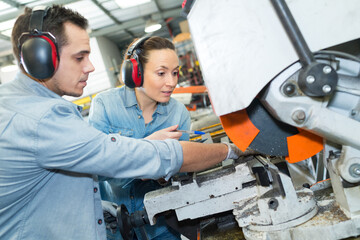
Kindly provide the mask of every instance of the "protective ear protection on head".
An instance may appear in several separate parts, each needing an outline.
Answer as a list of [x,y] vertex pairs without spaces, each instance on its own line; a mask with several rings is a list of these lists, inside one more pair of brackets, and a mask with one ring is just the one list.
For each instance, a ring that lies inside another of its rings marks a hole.
[[49,32],[42,32],[43,21],[50,7],[43,6],[33,7],[32,13],[30,19],[29,28],[29,32],[25,32],[19,37],[18,42],[20,57],[20,62],[24,68],[27,73],[33,77],[40,80],[45,79],[52,77],[57,69],[59,61],[58,49],[56,40],[54,36]]
[[122,75],[123,81],[126,86],[130,88],[141,87],[143,84],[143,68],[139,60],[138,56],[139,52],[139,47],[150,37],[143,37],[145,38],[141,38],[132,44],[129,48],[126,54],[128,56],[134,55],[133,56],[133,57],[129,59],[125,60],[122,66]]

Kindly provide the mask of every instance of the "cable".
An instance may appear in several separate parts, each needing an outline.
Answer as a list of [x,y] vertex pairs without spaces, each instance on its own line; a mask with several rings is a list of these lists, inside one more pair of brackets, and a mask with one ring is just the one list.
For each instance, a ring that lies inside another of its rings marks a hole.
[[355,95],[360,96],[360,90],[356,89],[352,89],[340,86],[336,86],[336,90],[340,92],[350,93],[351,94]]
[[334,55],[340,57],[346,58],[360,63],[360,58],[350,54],[342,52],[330,50],[321,50],[316,52],[315,51],[314,55],[319,54],[323,54]]

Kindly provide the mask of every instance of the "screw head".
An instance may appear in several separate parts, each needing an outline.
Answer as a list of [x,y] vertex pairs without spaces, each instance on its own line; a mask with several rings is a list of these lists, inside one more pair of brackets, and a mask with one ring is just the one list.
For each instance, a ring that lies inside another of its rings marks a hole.
[[285,95],[290,96],[294,95],[296,88],[294,84],[290,83],[289,83],[285,85],[283,89]]
[[315,82],[315,77],[311,75],[307,76],[306,79],[307,83],[311,84]]
[[324,85],[322,89],[324,93],[328,93],[331,92],[332,89],[331,86],[330,86],[326,84],[327,85]]
[[325,74],[329,74],[332,70],[331,67],[326,65],[325,67],[324,65],[323,71]]
[[302,110],[297,110],[292,114],[292,118],[295,122],[300,123],[301,123],[306,119],[306,115],[304,111]]

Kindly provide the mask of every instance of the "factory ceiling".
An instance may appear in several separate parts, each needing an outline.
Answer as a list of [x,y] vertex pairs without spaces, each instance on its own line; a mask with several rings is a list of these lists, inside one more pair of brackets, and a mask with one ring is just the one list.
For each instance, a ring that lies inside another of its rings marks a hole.
[[[2,0],[0,3],[0,67],[9,64],[13,59],[10,39],[12,27],[18,15],[22,14],[25,7],[33,7],[39,5],[46,5],[50,6],[56,4],[63,5],[79,12],[89,20],[90,30],[90,36],[95,37],[102,36],[111,40],[119,47],[121,51],[135,38],[147,35],[155,35],[169,38],[177,35],[180,31],[179,22],[184,21],[181,7],[183,0],[139,0],[139,5],[131,6],[119,6],[123,3],[128,4],[135,4],[136,0],[39,0]],[[157,21],[161,24],[162,28],[150,34],[144,33],[145,24],[150,19]]]

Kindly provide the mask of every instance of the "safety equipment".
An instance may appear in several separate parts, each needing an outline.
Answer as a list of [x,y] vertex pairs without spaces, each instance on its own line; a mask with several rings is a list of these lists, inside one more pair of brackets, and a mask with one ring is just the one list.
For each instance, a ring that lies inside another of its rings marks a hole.
[[228,152],[227,156],[225,160],[230,159],[235,159],[235,160],[241,157],[244,157],[252,155],[261,155],[260,153],[250,148],[247,148],[244,152],[239,149],[235,144],[226,142],[222,142],[228,146]]
[[33,8],[30,18],[29,28],[29,32],[22,33],[18,40],[19,51],[20,55],[20,62],[27,73],[33,77],[41,80],[51,78],[54,74],[58,66],[59,62],[59,57],[57,44],[56,39],[50,32],[43,32],[42,29],[43,25],[43,21],[50,7],[44,6],[39,6]]
[[130,46],[126,54],[128,56],[132,56],[132,58],[125,60],[122,66],[122,75],[123,81],[126,86],[130,88],[141,87],[143,84],[143,68],[140,61],[139,60],[138,54],[140,54],[140,46],[150,37],[144,37],[139,39]]
[[104,219],[106,227],[106,229],[108,229],[114,234],[116,233],[117,229],[117,224],[116,220],[117,214],[117,209],[118,205],[116,203],[103,200],[101,202],[103,211]]

